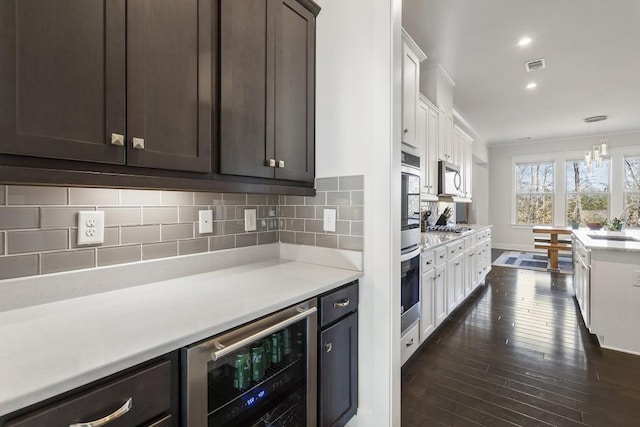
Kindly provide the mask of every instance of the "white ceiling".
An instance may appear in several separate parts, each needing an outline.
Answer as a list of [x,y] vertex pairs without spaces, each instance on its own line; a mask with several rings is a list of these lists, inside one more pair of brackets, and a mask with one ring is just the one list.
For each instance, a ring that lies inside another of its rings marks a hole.
[[[519,138],[530,137],[534,140],[588,135],[602,131],[606,133],[640,130],[640,0],[403,0],[403,26],[428,56],[427,64],[441,64],[455,81],[454,105],[488,144],[516,142]],[[546,60],[546,69],[526,73],[524,62],[541,58]],[[606,114],[610,119],[596,128],[583,123],[584,117]],[[532,37],[534,42],[523,49],[516,44],[523,34]],[[539,85],[533,92],[525,89],[526,84],[533,80]]]

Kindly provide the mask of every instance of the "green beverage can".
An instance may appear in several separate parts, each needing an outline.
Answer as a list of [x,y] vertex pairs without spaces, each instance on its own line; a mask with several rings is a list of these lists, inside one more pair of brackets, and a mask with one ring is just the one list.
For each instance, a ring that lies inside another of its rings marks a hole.
[[272,363],[272,343],[271,339],[268,338],[263,341],[264,349],[265,371],[271,367]]
[[233,384],[236,389],[242,390],[248,387],[250,383],[251,371],[251,362],[250,355],[249,351],[244,347],[234,358],[233,363]]
[[270,336],[271,345],[272,349],[271,354],[272,363],[277,363],[281,362],[282,358],[281,336],[280,333],[275,333]]
[[282,332],[282,352],[284,356],[288,356],[291,352],[291,332],[289,328],[285,328]]
[[258,342],[251,344],[251,360],[252,364],[251,371],[251,377],[254,382],[258,382],[264,377],[265,369],[265,361],[264,346],[262,341],[258,341]]

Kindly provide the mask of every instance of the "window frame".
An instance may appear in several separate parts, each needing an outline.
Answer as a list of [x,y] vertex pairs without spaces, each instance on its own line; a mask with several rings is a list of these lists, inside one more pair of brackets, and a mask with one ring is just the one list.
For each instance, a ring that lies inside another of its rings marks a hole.
[[[606,221],[611,217],[612,191],[612,160],[610,156],[605,156],[602,160],[608,160],[609,168],[607,176],[608,176],[608,181],[607,185],[608,191],[592,191],[584,192],[580,191],[576,192],[574,191],[568,191],[567,187],[568,183],[568,178],[567,167],[569,163],[578,162],[586,163],[584,159],[576,158],[568,158],[565,160],[564,175],[564,179],[565,183],[563,191],[564,193],[564,225],[570,226],[571,224],[568,218],[569,196],[572,195],[607,195],[607,204]],[[581,221],[579,225],[584,225]]]
[[[629,189],[627,188],[626,175],[627,168],[626,163],[626,158],[636,158],[640,161],[640,153],[627,153],[622,155],[622,166],[623,164],[622,173],[623,184],[622,187],[622,212],[626,211],[627,205],[627,200],[629,195],[633,196],[640,201],[640,186],[637,190]],[[640,219],[637,223],[638,227],[630,227],[628,228],[636,229],[640,227]],[[625,228],[630,225],[625,224]]]
[[[511,171],[512,175],[511,207],[511,226],[518,227],[528,228],[539,225],[553,225],[555,216],[556,204],[557,180],[558,176],[557,171],[557,163],[555,159],[543,158],[537,158],[526,156],[529,158],[513,158]],[[538,192],[518,193],[518,166],[525,165],[535,165],[537,164],[550,164],[552,168],[552,183],[550,192]],[[517,207],[518,209],[518,197],[522,195],[537,196],[549,196],[551,200],[551,223],[526,223],[518,222]]]

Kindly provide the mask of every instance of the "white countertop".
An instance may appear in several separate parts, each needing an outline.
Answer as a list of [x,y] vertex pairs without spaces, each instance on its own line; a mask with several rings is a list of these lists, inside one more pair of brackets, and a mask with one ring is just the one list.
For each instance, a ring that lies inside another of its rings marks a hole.
[[281,259],[274,259],[256,263],[138,286],[7,311],[0,314],[0,416],[62,393],[237,326],[262,316],[310,298],[361,277],[362,272]]
[[421,243],[423,251],[433,249],[438,246],[446,244],[459,239],[464,238],[477,232],[492,227],[491,225],[461,224],[461,226],[465,226],[470,228],[470,230],[461,233],[441,232],[421,232]]
[[[640,230],[608,231],[602,230],[595,231],[587,229],[579,229],[572,232],[573,236],[580,240],[581,243],[591,250],[607,250],[631,252],[640,252]],[[624,241],[593,238],[593,236],[611,237],[614,238],[624,236],[635,238],[637,241]]]

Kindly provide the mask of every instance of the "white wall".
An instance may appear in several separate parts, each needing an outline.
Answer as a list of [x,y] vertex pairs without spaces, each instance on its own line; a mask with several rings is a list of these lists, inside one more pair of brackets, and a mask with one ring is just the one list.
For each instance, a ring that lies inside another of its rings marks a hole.
[[[533,238],[530,226],[512,226],[512,206],[513,164],[515,158],[520,161],[551,160],[556,162],[555,173],[556,194],[554,201],[554,225],[564,225],[564,192],[558,190],[564,188],[564,169],[565,161],[584,157],[584,152],[599,141],[600,136],[589,136],[571,139],[540,141],[511,145],[498,145],[490,146],[489,193],[489,218],[494,226],[492,234],[493,246],[497,248],[521,250],[533,250]],[[640,132],[626,134],[608,135],[612,177],[611,185],[610,216],[617,216],[622,210],[622,196],[621,192],[623,171],[622,155],[627,153],[640,154]],[[474,187],[474,200],[477,193]]]
[[400,426],[400,361],[399,346],[400,292],[394,281],[399,280],[399,234],[400,214],[398,205],[400,185],[399,159],[400,153],[400,34],[401,0],[351,0],[347,2],[331,0],[317,0],[322,9],[317,20],[316,145],[316,177],[326,177],[363,174],[365,184],[364,277],[361,281],[359,316],[359,397],[358,426]]
[[491,224],[489,214],[489,164],[485,163],[477,163],[474,161],[472,168],[472,189],[473,201],[470,207],[469,223],[485,225]]

